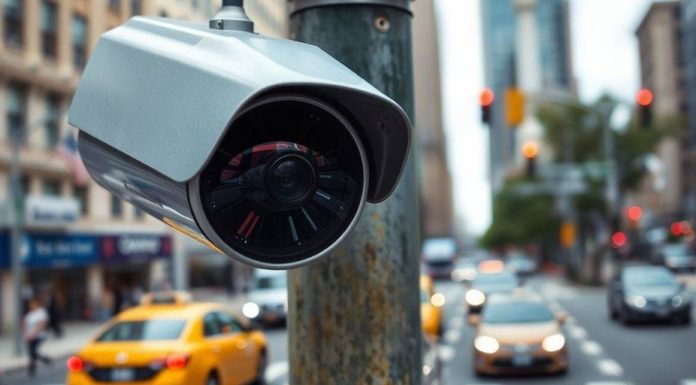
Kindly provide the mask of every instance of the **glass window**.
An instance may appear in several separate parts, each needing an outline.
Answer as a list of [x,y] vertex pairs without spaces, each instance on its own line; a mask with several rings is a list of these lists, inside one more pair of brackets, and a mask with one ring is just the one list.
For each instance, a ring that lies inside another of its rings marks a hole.
[[87,187],[83,186],[75,186],[73,192],[75,199],[79,202],[81,214],[84,216],[88,215],[89,211],[88,200],[88,191]]
[[120,198],[115,195],[111,194],[111,209],[112,217],[117,218],[118,218],[122,217],[123,213],[123,203]]
[[87,33],[87,21],[82,15],[73,15],[72,29],[73,51],[73,63],[78,69],[82,69],[86,62]]
[[97,342],[132,341],[172,340],[178,339],[186,323],[186,320],[172,319],[154,319],[156,320],[136,321],[125,321],[116,323],[109,328],[97,338]]
[[43,195],[48,196],[60,196],[61,194],[61,183],[60,181],[50,180],[44,180],[43,182],[42,189]]
[[140,15],[142,12],[142,5],[140,0],[131,0],[131,11],[132,15]]
[[492,303],[487,305],[483,314],[483,323],[503,324],[512,323],[526,323],[549,322],[555,318],[552,313],[546,305],[540,302],[503,302],[501,303]]
[[222,326],[219,319],[216,315],[216,313],[209,313],[205,315],[203,322],[204,324],[204,336],[208,337],[222,334]]
[[276,275],[265,276],[257,278],[255,284],[255,289],[270,289],[287,288],[287,275],[283,272]]
[[23,36],[22,32],[23,28],[23,0],[3,0],[4,34],[4,38],[7,45],[13,47],[18,48],[22,46],[23,40]]
[[224,313],[220,312],[221,313],[216,313],[221,327],[222,334],[233,334],[238,333],[242,331],[241,327],[235,318],[229,314]]
[[46,144],[48,148],[53,148],[58,144],[60,132],[60,100],[58,96],[54,95],[49,95],[46,99],[46,112],[45,135]]
[[50,58],[55,58],[57,51],[57,6],[53,0],[43,0],[41,4],[41,28],[42,50],[44,56]]
[[134,215],[136,219],[140,220],[144,219],[145,215],[144,211],[136,207],[134,210]]
[[110,9],[116,12],[119,12],[120,10],[120,0],[109,0],[108,2]]
[[623,275],[623,279],[627,287],[654,286],[677,286],[678,282],[675,276],[668,270],[662,267],[637,267],[624,270]]
[[6,123],[9,137],[17,139],[21,141],[25,141],[25,125],[26,101],[27,97],[25,87],[15,84],[9,84],[7,88],[6,97]]

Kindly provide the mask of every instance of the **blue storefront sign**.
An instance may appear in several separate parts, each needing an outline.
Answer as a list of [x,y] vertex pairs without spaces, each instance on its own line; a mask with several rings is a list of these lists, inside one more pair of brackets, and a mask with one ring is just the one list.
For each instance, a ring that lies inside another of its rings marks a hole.
[[[24,233],[20,248],[23,265],[28,268],[60,268],[85,266],[97,263],[123,263],[128,264],[149,261],[158,258],[169,258],[172,254],[172,246],[171,237],[154,234],[136,234],[102,235],[75,233],[32,233]],[[0,269],[6,269],[11,266],[10,243],[9,232],[0,232]]]

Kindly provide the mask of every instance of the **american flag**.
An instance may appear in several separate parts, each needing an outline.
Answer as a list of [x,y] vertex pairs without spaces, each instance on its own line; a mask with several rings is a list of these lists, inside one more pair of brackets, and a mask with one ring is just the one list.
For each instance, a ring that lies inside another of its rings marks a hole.
[[59,156],[61,156],[66,162],[73,176],[75,184],[79,186],[85,186],[89,180],[89,175],[83,163],[79,154],[77,140],[73,130],[69,130],[60,143],[57,150]]

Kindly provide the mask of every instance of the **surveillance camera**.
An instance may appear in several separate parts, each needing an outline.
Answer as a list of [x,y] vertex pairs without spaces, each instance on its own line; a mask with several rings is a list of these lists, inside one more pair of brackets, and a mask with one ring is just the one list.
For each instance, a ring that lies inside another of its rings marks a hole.
[[380,203],[394,191],[407,158],[411,130],[407,116],[397,104],[317,47],[287,40],[274,39],[243,31],[212,29],[207,26],[159,18],[134,17],[125,24],[102,35],[86,67],[69,112],[69,123],[79,130],[78,146],[83,162],[93,178],[107,190],[180,231],[233,258],[256,267],[272,269],[293,268],[322,257],[339,244],[355,224],[366,202]]

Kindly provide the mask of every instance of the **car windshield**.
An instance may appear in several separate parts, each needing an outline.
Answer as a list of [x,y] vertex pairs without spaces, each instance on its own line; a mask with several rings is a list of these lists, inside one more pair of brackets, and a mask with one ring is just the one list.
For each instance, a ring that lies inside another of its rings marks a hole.
[[527,323],[548,322],[554,319],[553,314],[546,305],[540,302],[503,302],[501,303],[492,303],[487,306],[483,314],[483,322],[491,324],[516,323]]
[[143,341],[168,340],[175,340],[179,337],[186,323],[186,320],[178,319],[159,319],[155,320],[131,321],[125,321],[117,322],[100,335],[96,341],[101,342]]
[[474,285],[517,285],[517,279],[512,273],[506,272],[496,273],[479,274],[474,281]]
[[283,289],[287,287],[287,279],[285,274],[274,276],[266,276],[257,278],[255,286],[256,289],[264,290],[267,289]]
[[671,273],[661,268],[642,268],[640,269],[629,270],[624,273],[624,278],[626,285],[631,286],[673,286],[677,285],[677,280]]
[[668,245],[663,248],[663,253],[667,256],[687,256],[692,254],[686,244],[673,244],[672,245]]

